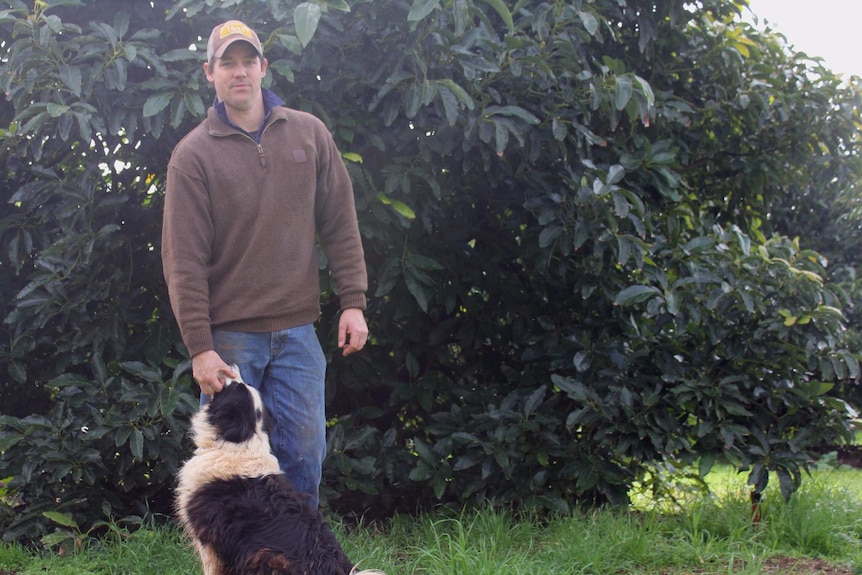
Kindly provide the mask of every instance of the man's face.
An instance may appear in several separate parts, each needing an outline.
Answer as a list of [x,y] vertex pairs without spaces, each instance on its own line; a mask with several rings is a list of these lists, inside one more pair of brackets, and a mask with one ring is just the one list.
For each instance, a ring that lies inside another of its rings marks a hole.
[[248,111],[261,102],[261,82],[266,73],[267,63],[265,59],[260,58],[256,50],[248,42],[240,41],[232,44],[227,48],[221,58],[215,58],[211,66],[208,61],[204,66],[207,79],[213,84],[218,99],[228,107],[240,111]]

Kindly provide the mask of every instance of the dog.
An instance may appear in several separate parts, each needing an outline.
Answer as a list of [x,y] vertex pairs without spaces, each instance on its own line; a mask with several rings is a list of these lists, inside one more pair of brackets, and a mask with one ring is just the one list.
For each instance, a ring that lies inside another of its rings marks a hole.
[[368,570],[358,571],[342,549],[319,510],[310,504],[310,496],[298,493],[280,469],[269,443],[269,418],[257,391],[240,380],[228,380],[224,387],[191,421],[191,434],[196,448],[193,455],[180,467],[175,498],[176,512],[183,531],[189,537],[201,560],[204,575],[385,575],[382,571]]

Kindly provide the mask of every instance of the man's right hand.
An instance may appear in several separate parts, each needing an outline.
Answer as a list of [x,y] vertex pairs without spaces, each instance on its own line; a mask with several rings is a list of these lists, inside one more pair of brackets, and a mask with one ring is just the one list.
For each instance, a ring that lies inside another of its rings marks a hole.
[[212,396],[222,390],[227,379],[235,379],[240,376],[233,371],[232,367],[226,364],[215,350],[208,350],[195,355],[192,359],[192,365],[193,377],[200,387],[202,393]]

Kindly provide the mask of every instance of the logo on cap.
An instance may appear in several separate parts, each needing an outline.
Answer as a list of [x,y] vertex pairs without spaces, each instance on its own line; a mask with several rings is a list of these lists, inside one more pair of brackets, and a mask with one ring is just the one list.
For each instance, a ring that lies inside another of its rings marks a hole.
[[250,28],[241,22],[232,21],[224,24],[221,28],[220,33],[220,38],[223,39],[228,36],[234,34],[240,34],[248,38],[253,40],[253,34]]

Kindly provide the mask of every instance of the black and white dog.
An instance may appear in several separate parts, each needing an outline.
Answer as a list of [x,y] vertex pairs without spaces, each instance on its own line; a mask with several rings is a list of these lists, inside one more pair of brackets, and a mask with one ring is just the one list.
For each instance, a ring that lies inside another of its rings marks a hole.
[[383,575],[381,571],[366,570],[359,572],[343,551],[320,512],[295,490],[283,473],[270,449],[268,430],[268,416],[257,391],[240,380],[228,382],[212,401],[192,418],[191,432],[196,448],[194,455],[180,468],[176,496],[176,509],[182,527],[198,552],[205,575]]

